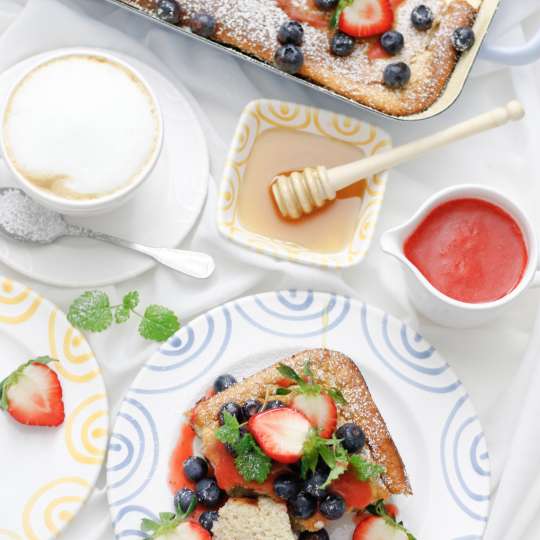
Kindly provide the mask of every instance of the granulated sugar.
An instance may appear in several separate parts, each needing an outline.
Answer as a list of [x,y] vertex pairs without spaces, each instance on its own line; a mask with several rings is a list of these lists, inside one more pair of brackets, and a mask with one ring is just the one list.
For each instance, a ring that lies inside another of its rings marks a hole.
[[38,204],[18,189],[12,189],[10,190],[0,191],[0,226],[6,230],[9,234],[15,235],[30,242],[43,243],[50,242],[65,232],[66,225],[61,215]]

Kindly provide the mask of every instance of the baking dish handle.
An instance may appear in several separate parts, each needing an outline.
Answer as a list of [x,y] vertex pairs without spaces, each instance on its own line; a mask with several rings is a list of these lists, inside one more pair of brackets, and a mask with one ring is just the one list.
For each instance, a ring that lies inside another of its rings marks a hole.
[[492,45],[485,42],[480,51],[480,57],[483,59],[506,65],[524,65],[532,63],[540,58],[540,28],[534,37],[528,42],[519,46],[505,47]]

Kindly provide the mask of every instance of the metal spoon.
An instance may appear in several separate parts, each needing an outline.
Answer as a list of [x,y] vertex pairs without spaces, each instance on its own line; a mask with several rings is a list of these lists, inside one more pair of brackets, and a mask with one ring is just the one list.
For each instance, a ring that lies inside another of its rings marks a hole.
[[[208,277],[215,271],[215,263],[212,257],[204,253],[175,249],[150,247],[106,234],[93,231],[93,230],[66,222],[63,215],[40,205],[34,201],[21,189],[10,187],[1,187],[0,192],[0,200],[7,191],[16,191],[31,203],[30,209],[35,217],[35,231],[27,231],[27,235],[20,230],[8,230],[0,217],[0,233],[9,238],[19,241],[44,245],[50,244],[62,237],[68,236],[75,237],[84,237],[106,242],[142,253],[151,257],[163,265],[193,277],[203,279]],[[54,225],[49,230],[40,224],[47,220]]]

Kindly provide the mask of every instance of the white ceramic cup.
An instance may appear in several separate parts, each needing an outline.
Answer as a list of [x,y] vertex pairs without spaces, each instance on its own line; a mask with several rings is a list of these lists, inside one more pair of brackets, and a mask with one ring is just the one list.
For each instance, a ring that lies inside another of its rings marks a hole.
[[[530,287],[540,285],[540,274],[538,266],[538,248],[537,237],[529,219],[521,208],[506,196],[494,189],[478,185],[466,184],[445,189],[430,197],[420,208],[412,218],[402,225],[387,231],[381,236],[381,246],[383,251],[397,258],[405,268],[408,293],[412,303],[422,314],[440,325],[457,328],[464,328],[478,326],[492,320],[513,302]],[[403,247],[406,240],[433,209],[446,202],[462,198],[475,198],[485,200],[502,208],[514,218],[521,228],[528,249],[528,262],[523,276],[518,286],[505,296],[498,300],[484,303],[466,303],[447,296],[434,287],[405,255]]]
[[[130,199],[149,176],[154,168],[160,156],[163,142],[163,120],[158,100],[149,84],[139,72],[126,62],[111,54],[97,49],[79,47],[52,51],[38,60],[26,70],[14,83],[0,109],[0,151],[11,173],[21,188],[36,201],[63,214],[79,216],[87,216],[103,213],[115,209]],[[86,55],[101,58],[119,65],[133,75],[145,88],[152,100],[157,113],[158,123],[158,138],[156,146],[151,158],[137,174],[130,183],[108,194],[93,199],[71,199],[62,197],[44,189],[38,187],[23,176],[12,163],[6,150],[5,136],[3,127],[7,104],[20,83],[27,75],[38,67],[52,60],[72,55]]]

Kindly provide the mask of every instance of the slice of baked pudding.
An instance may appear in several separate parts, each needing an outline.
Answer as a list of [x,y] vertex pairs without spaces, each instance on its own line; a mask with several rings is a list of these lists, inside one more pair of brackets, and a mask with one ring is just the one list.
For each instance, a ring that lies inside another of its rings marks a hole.
[[341,353],[324,349],[313,349],[296,354],[239,382],[212,396],[199,401],[188,414],[192,426],[202,443],[202,452],[212,467],[218,485],[231,497],[264,495],[280,502],[286,501],[295,530],[320,530],[327,520],[339,519],[345,511],[359,511],[371,504],[394,494],[410,494],[411,490],[403,462],[359,369],[351,359]]

